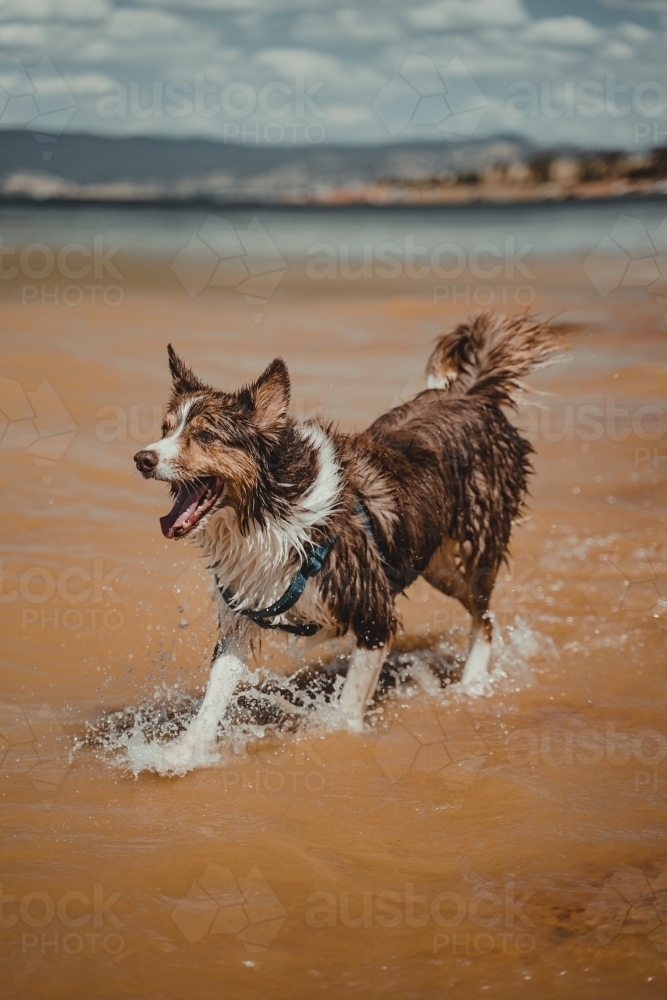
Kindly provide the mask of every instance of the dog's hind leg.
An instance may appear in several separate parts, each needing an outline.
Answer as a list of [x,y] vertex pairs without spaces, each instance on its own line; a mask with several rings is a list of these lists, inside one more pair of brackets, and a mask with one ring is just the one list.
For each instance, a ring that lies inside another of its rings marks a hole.
[[488,609],[491,595],[495,581],[496,570],[478,568],[467,579],[467,605],[472,617],[472,622],[469,649],[461,679],[461,686],[468,693],[477,695],[483,693],[488,683],[492,644],[493,622]]
[[492,640],[492,623],[487,611],[479,615],[473,615],[473,622],[471,630],[469,650],[467,655],[461,680],[461,687],[470,694],[478,694],[483,693],[488,679],[488,670],[491,656]]
[[340,698],[340,706],[349,728],[357,732],[363,731],[365,710],[373,698],[379,676],[388,650],[387,645],[371,650],[358,647],[353,654]]
[[435,587],[448,596],[458,599],[472,616],[472,623],[469,649],[461,678],[461,688],[472,694],[482,693],[488,680],[493,626],[488,607],[495,580],[495,572],[480,569],[468,574],[461,558],[459,544],[448,538],[435,554],[424,573],[425,578]]

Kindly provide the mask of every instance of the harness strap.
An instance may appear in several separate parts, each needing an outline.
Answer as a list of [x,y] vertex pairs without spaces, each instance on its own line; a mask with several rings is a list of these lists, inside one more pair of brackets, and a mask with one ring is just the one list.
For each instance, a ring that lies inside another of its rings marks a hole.
[[[312,547],[310,553],[293,578],[284,594],[270,606],[261,610],[239,609],[234,604],[234,595],[229,588],[223,588],[218,584],[220,594],[230,608],[239,614],[249,618],[263,629],[277,629],[299,636],[312,636],[322,627],[313,623],[297,625],[268,620],[280,616],[293,607],[302,595],[309,579],[320,572],[338,537],[334,535],[320,545]],[[394,593],[399,593],[416,577],[416,573],[406,581],[399,572],[392,567],[372,525],[369,513],[365,506],[360,500],[356,498],[354,506],[355,511],[362,519],[366,530],[376,546],[380,555],[384,571]]]
[[309,579],[319,573],[337,538],[337,534],[318,546],[313,546],[310,553],[293,578],[284,594],[270,606],[261,610],[237,609],[233,602],[234,596],[228,588],[224,589],[219,586],[221,595],[231,609],[243,616],[248,617],[263,629],[278,629],[299,636],[312,636],[321,628],[314,623],[299,625],[272,622],[267,619],[282,615],[294,606],[303,593]]
[[362,519],[367,532],[374,542],[381,559],[383,570],[389,582],[391,590],[395,595],[402,592],[419,576],[412,569],[404,576],[391,565],[388,554],[373,527],[369,512],[361,500],[357,498],[355,502],[355,511]]

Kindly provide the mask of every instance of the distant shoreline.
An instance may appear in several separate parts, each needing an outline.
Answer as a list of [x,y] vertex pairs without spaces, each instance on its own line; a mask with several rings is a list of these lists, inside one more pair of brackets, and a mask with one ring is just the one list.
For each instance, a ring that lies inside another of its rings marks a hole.
[[72,197],[54,197],[40,198],[0,195],[0,207],[27,206],[35,209],[60,207],[74,208],[145,209],[149,208],[182,210],[195,209],[286,211],[304,212],[309,211],[338,212],[368,210],[374,212],[400,212],[502,208],[560,207],[565,203],[590,204],[667,201],[667,191],[631,191],[614,194],[608,192],[598,195],[571,193],[561,196],[512,198],[488,195],[468,199],[429,201],[372,201],[364,200],[332,201],[259,200],[198,198],[187,199],[161,198],[142,199],[134,198],[125,199]]

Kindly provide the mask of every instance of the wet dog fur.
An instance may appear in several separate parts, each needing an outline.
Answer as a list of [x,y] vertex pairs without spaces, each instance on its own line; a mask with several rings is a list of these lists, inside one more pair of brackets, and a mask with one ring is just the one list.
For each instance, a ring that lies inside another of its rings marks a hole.
[[[201,547],[215,579],[221,632],[202,709],[174,752],[175,767],[187,760],[198,740],[211,739],[244,668],[248,647],[259,627],[239,611],[267,607],[284,593],[310,547],[336,537],[321,572],[309,580],[301,598],[278,622],[318,624],[322,639],[352,632],[357,647],[341,694],[341,709],[351,728],[359,730],[397,626],[395,595],[418,576],[461,602],[472,617],[471,645],[461,684],[472,692],[484,690],[490,657],[492,629],[489,603],[499,567],[507,553],[512,524],[521,513],[531,469],[531,448],[504,412],[516,404],[526,374],[553,362],[557,346],[548,326],[524,316],[508,318],[484,312],[438,339],[427,364],[427,389],[408,402],[386,413],[361,433],[346,434],[319,419],[298,420],[289,413],[290,381],[285,361],[277,357],[252,385],[227,393],[203,383],[169,345],[173,391],[165,416],[162,438],[134,456],[141,475],[169,483],[175,499],[172,511],[160,520],[167,538],[192,537]],[[235,596],[233,611],[220,594],[226,587]]]

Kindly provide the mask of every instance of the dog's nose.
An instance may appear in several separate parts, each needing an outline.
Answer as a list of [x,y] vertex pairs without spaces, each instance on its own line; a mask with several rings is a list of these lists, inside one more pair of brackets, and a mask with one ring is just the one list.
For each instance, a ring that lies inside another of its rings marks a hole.
[[141,450],[133,457],[137,468],[142,474],[147,474],[153,471],[157,465],[159,460],[158,454],[154,451],[150,450]]

